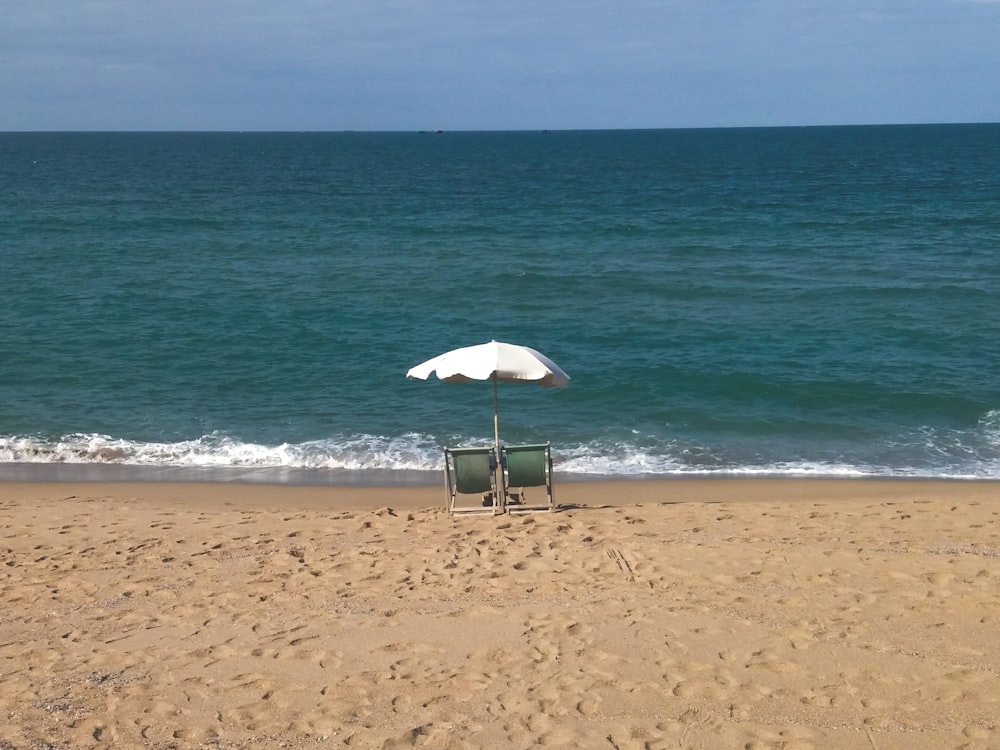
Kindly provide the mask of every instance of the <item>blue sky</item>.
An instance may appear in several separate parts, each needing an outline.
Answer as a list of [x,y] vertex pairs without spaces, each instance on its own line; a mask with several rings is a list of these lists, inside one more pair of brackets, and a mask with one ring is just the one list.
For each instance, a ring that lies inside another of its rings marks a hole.
[[1000,0],[488,0],[5,0],[0,11],[0,130],[353,130],[630,128],[1000,121]]

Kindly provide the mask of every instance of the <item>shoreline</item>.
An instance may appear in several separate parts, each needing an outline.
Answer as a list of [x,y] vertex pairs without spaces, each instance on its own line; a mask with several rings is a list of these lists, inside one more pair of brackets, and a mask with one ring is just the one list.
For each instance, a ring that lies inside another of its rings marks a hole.
[[[655,504],[785,502],[911,501],[945,497],[974,500],[1000,499],[1000,480],[881,478],[715,477],[646,479],[626,478],[561,481],[557,475],[553,485],[557,510]],[[383,485],[373,484],[284,484],[230,481],[79,481],[22,481],[0,480],[0,500],[77,499],[81,497],[124,498],[181,506],[268,508],[312,510],[362,510],[389,507],[412,510],[445,506],[446,493],[440,476],[437,483]]]
[[[367,469],[311,468],[283,466],[238,466],[150,465],[102,463],[24,462],[0,462],[0,482],[41,483],[133,483],[137,484],[164,483],[266,485],[284,487],[361,487],[406,488],[437,486],[443,482],[442,469]],[[610,482],[641,483],[764,481],[945,482],[1000,483],[1000,476],[929,474],[818,473],[746,472],[737,471],[616,474],[578,473],[560,470],[557,464],[553,473],[556,484],[579,485]]]

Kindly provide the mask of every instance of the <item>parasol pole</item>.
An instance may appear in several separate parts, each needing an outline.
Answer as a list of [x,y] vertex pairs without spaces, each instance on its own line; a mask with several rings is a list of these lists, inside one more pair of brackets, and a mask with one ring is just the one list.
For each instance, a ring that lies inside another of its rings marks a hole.
[[497,377],[495,371],[492,376],[493,385],[494,407],[494,419],[495,443],[497,454],[497,459],[499,460],[500,447],[499,432],[498,407],[498,396]]
[[502,513],[506,498],[506,494],[504,488],[504,472],[501,455],[499,436],[498,396],[497,376],[495,370],[492,375],[494,402],[494,422],[496,459],[495,476],[495,485],[497,492],[497,496],[494,500],[495,508],[499,505]]

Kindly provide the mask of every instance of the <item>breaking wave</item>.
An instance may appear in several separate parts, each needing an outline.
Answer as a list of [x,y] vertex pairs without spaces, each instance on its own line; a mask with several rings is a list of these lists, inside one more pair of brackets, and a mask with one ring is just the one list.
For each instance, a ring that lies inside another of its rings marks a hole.
[[[864,459],[836,454],[804,457],[778,458],[705,448],[694,448],[673,443],[644,444],[642,439],[553,445],[555,468],[559,473],[584,477],[751,476],[959,478],[972,479],[1000,479],[1000,411],[992,411],[980,423],[974,451],[957,435],[923,432],[882,448],[880,455],[866,455]],[[139,441],[98,434],[73,434],[51,439],[35,436],[0,436],[0,476],[4,475],[3,465],[67,465],[161,467],[180,469],[272,469],[375,473],[440,471],[443,466],[442,441],[433,435],[410,433],[392,437],[364,434],[295,443],[266,444],[246,441],[222,434],[205,435],[195,439],[172,442]],[[487,443],[480,441],[458,440],[450,444]]]

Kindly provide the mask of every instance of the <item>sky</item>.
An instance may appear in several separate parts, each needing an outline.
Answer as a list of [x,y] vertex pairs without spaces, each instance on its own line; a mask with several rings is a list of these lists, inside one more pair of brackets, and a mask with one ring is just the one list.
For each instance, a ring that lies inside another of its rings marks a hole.
[[73,130],[369,131],[648,128],[963,122],[1000,122],[1000,0],[301,0],[2,0],[0,7],[0,131]]

